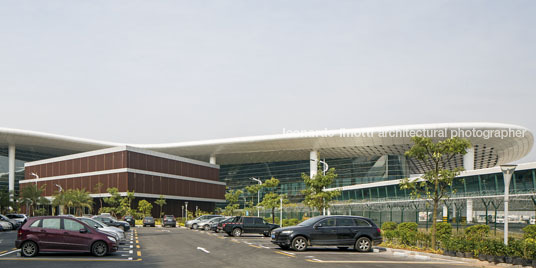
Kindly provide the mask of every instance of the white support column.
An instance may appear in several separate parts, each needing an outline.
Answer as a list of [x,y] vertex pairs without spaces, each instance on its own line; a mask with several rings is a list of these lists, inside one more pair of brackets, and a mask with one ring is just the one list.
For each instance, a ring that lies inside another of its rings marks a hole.
[[456,209],[456,205],[454,203],[452,206],[452,211],[453,215],[452,218],[456,218],[457,223],[459,220],[460,219],[457,219]]
[[318,166],[318,152],[315,150],[314,150],[310,152],[310,176],[312,179],[315,175],[316,177]]
[[448,207],[445,205],[443,205],[443,215],[441,216],[446,217],[447,217],[448,213]]
[[471,199],[467,199],[466,210],[466,222],[468,223],[472,223],[473,221],[473,200]]
[[216,156],[215,155],[211,155],[209,161],[210,164],[216,164]]
[[[8,179],[8,189],[10,192],[15,190],[15,146],[13,145],[9,145],[8,150],[8,174],[9,172]],[[11,196],[10,200],[14,200],[14,196]]]
[[467,149],[467,153],[463,156],[463,166],[465,170],[474,170],[474,162],[475,158],[474,154],[475,152],[473,147]]

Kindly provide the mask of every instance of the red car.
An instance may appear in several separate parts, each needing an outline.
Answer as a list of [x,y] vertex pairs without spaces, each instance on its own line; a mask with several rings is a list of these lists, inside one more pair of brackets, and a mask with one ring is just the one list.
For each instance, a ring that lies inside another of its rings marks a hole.
[[74,218],[58,216],[47,216],[43,217],[31,217],[18,231],[18,235],[15,244],[16,248],[21,248],[21,256],[30,257],[36,256],[40,252],[89,252],[98,257],[107,255],[108,253],[117,251],[118,247],[118,241],[112,236],[102,232]]

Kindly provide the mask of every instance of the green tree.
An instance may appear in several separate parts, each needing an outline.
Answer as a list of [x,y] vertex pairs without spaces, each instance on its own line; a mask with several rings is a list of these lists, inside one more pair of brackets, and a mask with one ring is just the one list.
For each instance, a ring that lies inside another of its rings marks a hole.
[[457,168],[452,170],[448,168],[448,164],[456,155],[464,155],[471,146],[470,142],[466,139],[454,138],[449,138],[445,140],[434,143],[431,138],[423,137],[413,137],[412,140],[415,144],[404,154],[408,157],[420,160],[426,165],[427,171],[419,178],[411,179],[407,178],[401,181],[400,188],[410,190],[412,198],[421,198],[421,196],[431,200],[433,204],[433,212],[431,234],[431,244],[434,249],[437,247],[436,242],[436,233],[437,213],[440,202],[444,199],[450,197],[451,186],[454,179],[460,172],[463,168]]
[[318,165],[317,168],[317,174],[312,178],[308,175],[302,172],[302,178],[304,181],[306,188],[302,192],[305,197],[303,202],[306,206],[317,209],[321,211],[330,207],[329,203],[335,198],[341,194],[340,190],[330,191],[324,191],[324,189],[332,184],[337,176],[334,168],[330,168],[324,176],[323,172]]
[[6,214],[7,210],[8,212],[9,207],[13,205],[13,203],[10,198],[11,195],[13,195],[13,191],[8,191],[7,188],[3,187],[1,188],[0,189],[0,213],[2,214]]
[[260,204],[263,208],[271,209],[272,217],[272,223],[275,223],[275,208],[281,207],[280,206],[281,200],[279,199],[283,198],[283,203],[288,203],[288,198],[287,200],[286,195],[280,194],[278,194],[274,192],[268,192],[270,193],[265,194],[261,203]]
[[239,204],[238,202],[240,197],[243,193],[243,191],[241,190],[229,190],[225,195],[226,200],[228,204],[225,208],[224,213],[225,214],[230,216],[234,215],[234,210],[238,209],[239,208]]
[[91,197],[89,192],[88,192],[84,189],[69,189],[70,193],[69,195],[68,195],[71,200],[72,205],[75,209],[75,214],[82,217],[84,209],[86,208],[90,211],[92,210],[93,202],[92,197]]
[[[102,190],[103,184],[99,182],[99,183],[96,184],[94,188],[97,191],[93,192],[100,195]],[[103,205],[103,201],[102,197],[99,197],[100,207],[99,205],[99,210],[102,209]]]
[[131,191],[127,191],[126,196],[121,199],[120,203],[120,207],[119,214],[126,215],[134,215],[135,214],[131,207],[132,201],[133,201],[135,197],[134,195],[134,191],[130,192]]
[[143,199],[138,202],[138,210],[142,215],[143,217],[152,215],[151,214],[151,211],[153,207],[153,205],[149,202],[147,200]]
[[116,218],[118,213],[119,215],[121,211],[121,199],[122,199],[119,193],[119,191],[116,187],[112,187],[107,189],[107,191],[110,195],[110,197],[107,197],[103,198],[104,202],[109,206],[102,208],[102,212],[106,212],[111,213]]
[[245,206],[247,206],[248,207],[244,209],[248,210],[251,213],[253,213],[254,205],[258,200],[257,200],[259,197],[259,192],[262,188],[262,184],[253,184],[255,185],[250,185],[245,187],[245,193],[249,194],[250,197],[251,195],[251,200],[247,202],[245,202]]
[[160,208],[160,210],[159,217],[162,218],[163,214],[162,210],[164,205],[166,205],[166,201],[163,196],[163,194],[162,196],[161,194],[159,199],[155,201],[155,205],[156,203]]
[[38,205],[45,205],[49,203],[48,199],[42,196],[45,191],[45,189],[46,185],[41,185],[43,186],[39,187],[35,184],[31,184],[22,188],[20,195],[20,197],[23,201],[25,203],[30,205],[30,210],[29,215],[35,216],[35,210]]
[[59,191],[54,194],[52,202],[52,206],[55,207],[63,206],[63,210],[59,213],[60,215],[65,214],[65,208],[68,202],[68,194],[65,192],[67,191]]

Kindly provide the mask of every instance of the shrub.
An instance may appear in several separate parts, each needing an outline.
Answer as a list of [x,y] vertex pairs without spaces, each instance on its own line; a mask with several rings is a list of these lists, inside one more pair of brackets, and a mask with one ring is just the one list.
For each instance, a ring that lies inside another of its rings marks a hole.
[[536,239],[536,225],[528,225],[522,229],[524,234],[523,233],[523,238],[526,239],[530,238],[531,239]]
[[482,239],[488,236],[490,229],[491,228],[487,225],[474,225],[465,229],[465,234],[467,239],[471,240],[475,240]]
[[464,251],[465,243],[465,237],[461,236],[452,236],[454,237],[450,237],[446,242],[445,240],[446,245],[446,249],[449,250],[458,252],[462,252]]
[[446,246],[447,241],[448,241],[452,234],[452,228],[451,224],[442,222],[436,224],[436,234],[437,240],[441,243],[441,247],[445,248]]
[[417,238],[417,235],[418,227],[417,223],[411,222],[406,222],[398,225],[397,229],[399,238],[400,238],[400,243],[407,245],[415,246]]
[[385,230],[387,231],[383,231],[383,237],[385,238],[386,242],[394,243],[396,242],[395,240],[398,236],[398,231],[396,230]]
[[387,221],[389,222],[384,222],[381,227],[382,231],[393,231],[397,229],[397,223],[395,222]]
[[506,249],[506,255],[512,257],[522,257],[523,255],[523,242],[522,240],[514,239],[509,239],[508,245]]
[[523,252],[522,257],[526,259],[536,259],[536,239],[528,238],[522,242]]
[[294,226],[301,222],[297,219],[293,218],[289,219],[283,219],[283,226]]

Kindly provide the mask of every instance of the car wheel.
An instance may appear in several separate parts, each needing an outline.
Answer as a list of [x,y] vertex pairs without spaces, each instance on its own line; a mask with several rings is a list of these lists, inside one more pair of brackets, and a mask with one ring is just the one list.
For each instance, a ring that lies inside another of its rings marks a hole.
[[342,250],[346,250],[350,247],[338,247],[338,249]]
[[304,237],[300,236],[293,238],[291,245],[292,249],[296,251],[305,251],[307,248],[307,239]]
[[355,244],[355,250],[359,251],[360,252],[367,252],[371,250],[372,249],[371,245],[371,241],[369,238],[365,237],[361,237],[359,238],[358,238]]
[[91,253],[95,256],[100,257],[105,256],[108,252],[108,248],[105,242],[101,241],[98,241],[94,243],[91,248]]
[[238,228],[234,228],[236,229],[233,229],[232,234],[234,237],[240,237],[242,233],[242,229]]
[[205,225],[204,228],[205,231],[209,231],[210,229],[211,228],[207,225]]
[[31,241],[25,241],[21,246],[21,255],[25,257],[33,257],[37,255],[39,250],[37,245],[35,242]]
[[266,237],[270,237],[271,235],[272,230],[265,232],[262,234]]
[[193,224],[192,227],[192,229],[197,229],[198,227],[198,225],[197,224]]
[[284,250],[287,250],[291,247],[288,245],[279,245],[280,248]]

